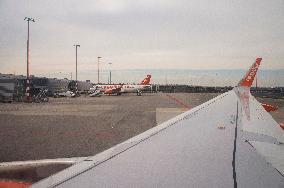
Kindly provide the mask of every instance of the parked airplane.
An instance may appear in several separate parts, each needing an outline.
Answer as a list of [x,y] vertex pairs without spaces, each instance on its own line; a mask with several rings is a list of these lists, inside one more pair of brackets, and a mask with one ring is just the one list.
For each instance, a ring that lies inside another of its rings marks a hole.
[[143,133],[92,157],[84,158],[72,166],[60,172],[32,185],[32,187],[109,187],[226,187],[275,188],[284,187],[284,134],[279,125],[257,100],[249,92],[262,58],[257,58],[255,62],[245,76],[233,90],[222,94],[163,123]]
[[147,88],[149,88],[151,87],[150,83],[151,77],[151,75],[147,75],[145,79],[138,84],[98,84],[90,88],[91,94],[92,93],[97,90],[105,94],[115,94],[119,95],[122,93],[137,93],[137,95],[141,95],[141,91]]

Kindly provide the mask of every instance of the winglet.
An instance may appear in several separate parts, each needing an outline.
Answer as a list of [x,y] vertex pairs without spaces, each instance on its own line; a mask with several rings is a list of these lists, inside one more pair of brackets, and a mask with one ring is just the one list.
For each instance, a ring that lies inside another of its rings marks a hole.
[[281,123],[279,124],[282,129],[284,130],[284,123]]
[[268,104],[264,103],[261,104],[267,112],[270,112],[275,111],[279,108],[278,107]]
[[262,59],[263,58],[257,58],[255,62],[250,68],[249,70],[243,78],[238,84],[238,86],[242,86],[251,87],[252,84],[256,74],[258,70],[259,65],[260,67],[260,63]]

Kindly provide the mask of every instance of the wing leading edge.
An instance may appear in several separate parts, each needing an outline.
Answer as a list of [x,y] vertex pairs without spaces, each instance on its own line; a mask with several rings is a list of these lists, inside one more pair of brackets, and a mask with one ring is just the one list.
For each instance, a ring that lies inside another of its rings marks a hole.
[[[279,142],[283,140],[283,135],[279,134],[275,122],[267,112],[261,110],[261,105],[249,94],[249,86],[239,85],[232,90],[223,94],[170,120],[99,154],[84,160],[62,171],[33,185],[33,187],[232,187],[236,186],[243,187],[284,187],[284,179],[281,173],[281,160],[273,161],[257,148],[255,143],[273,144],[277,147]],[[268,128],[267,123],[274,128]],[[264,126],[265,131],[261,130]],[[258,116],[260,111],[262,115]]]

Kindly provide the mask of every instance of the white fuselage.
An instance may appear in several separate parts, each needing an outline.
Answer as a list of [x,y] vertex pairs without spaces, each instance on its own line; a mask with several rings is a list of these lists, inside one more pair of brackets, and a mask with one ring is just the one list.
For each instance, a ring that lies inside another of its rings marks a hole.
[[99,89],[103,92],[110,89],[121,88],[121,93],[131,93],[135,92],[140,91],[142,90],[150,87],[150,85],[133,84],[127,84],[123,85],[117,84],[108,84],[104,85],[96,85],[92,88],[90,89],[92,90]]

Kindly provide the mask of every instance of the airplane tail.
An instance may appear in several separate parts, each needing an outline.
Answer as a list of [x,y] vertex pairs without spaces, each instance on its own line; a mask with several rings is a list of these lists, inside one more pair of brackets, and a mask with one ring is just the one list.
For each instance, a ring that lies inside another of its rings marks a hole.
[[242,86],[251,87],[251,85],[252,85],[256,74],[260,65],[262,58],[257,58],[253,64],[250,68],[248,72],[246,74],[238,84],[238,86]]
[[144,80],[139,84],[144,85],[145,85],[149,84],[151,79],[151,75],[147,75],[146,79],[145,77]]

